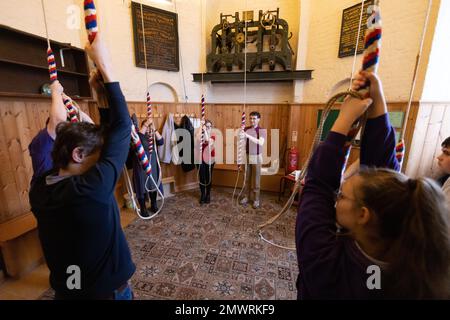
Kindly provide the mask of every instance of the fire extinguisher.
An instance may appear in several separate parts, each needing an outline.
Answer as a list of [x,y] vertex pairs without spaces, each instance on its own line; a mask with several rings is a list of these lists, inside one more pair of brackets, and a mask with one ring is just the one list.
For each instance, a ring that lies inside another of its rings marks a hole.
[[291,147],[289,150],[288,157],[287,172],[288,174],[296,170],[297,170],[298,162],[298,151],[296,147]]

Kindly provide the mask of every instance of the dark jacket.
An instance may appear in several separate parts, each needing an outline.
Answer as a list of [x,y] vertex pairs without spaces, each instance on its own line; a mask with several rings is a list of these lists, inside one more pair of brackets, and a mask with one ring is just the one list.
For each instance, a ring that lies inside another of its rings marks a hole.
[[[67,178],[53,184],[46,183],[46,176],[58,172],[50,172],[39,178],[32,187],[30,193],[31,209],[37,219],[39,235],[47,263],[50,270],[50,284],[60,297],[71,298],[93,298],[107,296],[126,282],[133,275],[135,268],[128,245],[121,227],[119,211],[114,195],[115,185],[121,174],[127,156],[130,143],[130,130],[131,124],[125,100],[118,83],[106,83],[110,110],[110,132],[107,138],[98,163],[84,174]],[[81,290],[69,290],[66,283],[69,276],[67,268],[74,265],[79,266],[81,273]]]
[[[180,126],[176,125],[176,129],[184,129],[188,131],[189,131],[191,138],[191,144],[190,149],[191,155],[191,159],[190,163],[186,163],[182,162],[181,165],[182,169],[184,172],[188,172],[194,169],[195,169],[194,154],[194,128],[188,116],[184,116],[182,117]],[[180,136],[178,139],[178,144],[182,143],[183,139],[184,138]],[[181,160],[183,156],[183,150],[180,150],[179,154]]]

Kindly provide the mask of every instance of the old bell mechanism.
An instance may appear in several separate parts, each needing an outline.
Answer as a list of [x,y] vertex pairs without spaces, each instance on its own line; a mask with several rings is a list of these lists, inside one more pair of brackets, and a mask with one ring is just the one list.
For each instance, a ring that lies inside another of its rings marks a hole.
[[247,71],[250,72],[256,69],[263,70],[263,65],[267,65],[272,72],[278,64],[284,70],[292,71],[292,61],[294,53],[289,43],[292,33],[289,32],[289,27],[287,21],[279,17],[279,7],[277,10],[259,11],[259,15],[256,21],[253,16],[253,11],[244,11],[242,21],[237,11],[234,15],[220,13],[220,23],[214,26],[211,33],[211,52],[207,57],[207,67],[209,72],[232,71],[234,66],[241,70],[244,68],[245,60],[244,51],[247,44]]

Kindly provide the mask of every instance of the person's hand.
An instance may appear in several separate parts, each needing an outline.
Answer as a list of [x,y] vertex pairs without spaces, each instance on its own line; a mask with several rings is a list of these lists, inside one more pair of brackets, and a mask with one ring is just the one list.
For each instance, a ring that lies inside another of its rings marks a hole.
[[247,135],[244,130],[241,129],[240,134],[240,139],[244,139],[248,136]]
[[114,82],[114,77],[112,71],[112,65],[110,56],[109,52],[101,35],[101,33],[98,33],[94,40],[92,44],[88,43],[86,44],[85,49],[86,52],[96,65],[103,77],[105,83]]
[[357,91],[362,87],[364,87],[367,83],[369,86],[369,94],[373,101],[374,107],[369,109],[368,117],[373,118],[378,116],[387,112],[387,109],[382,83],[378,75],[372,72],[360,71],[354,78],[352,85],[352,90]]
[[104,82],[101,73],[97,70],[92,70],[90,74],[89,83],[90,85],[95,91],[98,95],[104,94],[105,92]]
[[357,91],[362,87],[368,84],[370,88],[369,93],[370,91],[370,97],[375,100],[383,95],[383,90],[381,81],[377,74],[361,70],[359,73],[355,75],[352,84],[352,90]]
[[54,96],[61,96],[63,94],[64,90],[64,89],[61,84],[58,80],[56,80],[50,85],[51,93]]
[[373,102],[372,98],[368,98],[363,100],[351,97],[347,97],[341,107],[338,118],[332,128],[332,131],[346,135],[348,134],[353,123],[361,117]]
[[149,122],[149,127],[151,131],[155,131],[155,127],[154,123],[152,119],[150,119]]
[[107,95],[103,80],[101,73],[97,70],[93,70],[90,74],[89,83],[91,87],[94,91],[95,97],[99,105],[99,107],[107,107],[108,104]]

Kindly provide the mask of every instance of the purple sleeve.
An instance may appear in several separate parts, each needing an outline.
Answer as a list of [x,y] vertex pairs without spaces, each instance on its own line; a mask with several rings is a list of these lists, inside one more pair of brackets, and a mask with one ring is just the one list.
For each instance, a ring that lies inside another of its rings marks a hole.
[[335,193],[340,185],[342,169],[345,159],[344,145],[347,139],[345,135],[330,132],[327,138],[316,150],[311,160],[302,194],[297,216],[296,231],[296,245],[299,270],[299,289],[306,296],[317,297],[334,296],[335,286],[339,272],[343,249],[342,242],[337,240],[336,231]]
[[304,264],[308,261],[314,260],[324,255],[324,250],[330,249],[335,243],[336,238],[335,211],[335,193],[338,189],[340,185],[342,168],[345,160],[344,145],[346,140],[346,136],[334,132],[330,132],[327,138],[316,150],[311,160],[301,197],[301,201],[298,210],[296,229],[296,236],[297,252],[300,265]]
[[362,138],[360,160],[362,165],[373,167],[380,167],[389,168],[395,170],[399,170],[399,164],[396,158],[395,145],[396,147],[395,136],[395,131],[390,123],[388,114],[383,115],[373,119],[369,119],[366,124],[364,133]]
[[156,139],[156,145],[158,146],[162,146],[164,143],[164,139],[162,136],[161,139],[157,140],[159,139]]
[[46,128],[40,131],[33,139],[29,146],[29,150],[30,156],[32,160],[33,173],[32,184],[34,179],[42,175],[46,172],[52,169],[53,163],[51,153],[53,149],[54,144],[54,140],[48,133]]

